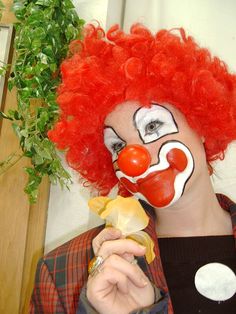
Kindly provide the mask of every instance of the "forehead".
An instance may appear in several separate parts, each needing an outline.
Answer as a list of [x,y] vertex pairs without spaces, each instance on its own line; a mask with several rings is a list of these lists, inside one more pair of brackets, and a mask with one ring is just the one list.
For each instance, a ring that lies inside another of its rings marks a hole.
[[[138,101],[126,101],[116,106],[114,110],[110,113],[107,116],[105,120],[105,125],[108,126],[112,126],[114,127],[126,124],[126,128],[128,125],[133,124],[134,115],[140,107],[142,107]],[[180,112],[179,110],[172,106],[168,104],[161,104],[159,105],[167,109],[175,118],[180,119],[184,119],[184,117]],[[144,107],[148,109],[150,107]]]
[[133,119],[133,116],[136,111],[139,107],[140,109],[140,105],[138,102],[132,101],[128,101],[117,105],[113,111],[107,115],[105,121],[105,125],[109,125],[118,124],[117,122],[121,119]]

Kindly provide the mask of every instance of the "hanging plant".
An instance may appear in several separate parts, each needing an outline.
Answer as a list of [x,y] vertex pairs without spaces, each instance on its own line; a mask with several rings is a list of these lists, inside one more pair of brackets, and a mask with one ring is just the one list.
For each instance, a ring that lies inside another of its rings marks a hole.
[[2,12],[4,8],[4,5],[2,1],[0,0],[0,21],[2,17]]
[[48,175],[52,183],[58,183],[63,187],[68,187],[71,181],[70,177],[66,170],[62,166],[61,161],[54,146],[49,140],[47,136],[48,129],[51,129],[58,117],[58,106],[56,102],[56,89],[60,82],[59,66],[62,60],[66,57],[68,49],[68,45],[71,40],[80,37],[81,31],[84,21],[78,17],[71,0],[37,0],[31,1],[23,0],[13,1],[13,10],[18,20],[14,25],[15,29],[15,38],[14,42],[15,54],[15,60],[12,73],[8,82],[8,87],[10,91],[15,86],[17,89],[17,108],[14,110],[10,110],[7,114],[2,112],[0,115],[4,118],[12,121],[12,126],[19,139],[21,153],[17,152],[10,155],[4,162],[0,163],[0,173],[4,172],[22,157],[27,157],[31,159],[32,167],[24,168],[29,177],[25,192],[29,195],[29,199],[31,203],[35,202],[37,198],[38,188],[44,175]]
[[[0,61],[0,77],[3,76],[5,76],[8,68],[8,65],[6,64],[1,60]],[[2,1],[0,0],[0,22],[2,18],[2,13],[5,7]],[[1,111],[0,114],[1,116]]]

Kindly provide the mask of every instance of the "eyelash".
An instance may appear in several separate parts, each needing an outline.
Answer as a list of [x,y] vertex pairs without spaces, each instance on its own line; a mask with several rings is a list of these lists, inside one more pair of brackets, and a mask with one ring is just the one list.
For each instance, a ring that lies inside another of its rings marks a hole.
[[[115,142],[117,143],[113,143],[111,146],[111,150],[112,148],[113,153],[118,153],[125,145],[125,143],[123,142]],[[117,147],[118,146],[120,147]]]
[[[160,128],[164,123],[158,120],[152,120],[154,121],[150,121],[145,127],[145,135],[150,135],[154,133],[158,134],[158,131]],[[149,129],[148,131],[148,125],[149,127],[152,123],[153,125],[155,122],[155,127],[154,129],[150,131]]]

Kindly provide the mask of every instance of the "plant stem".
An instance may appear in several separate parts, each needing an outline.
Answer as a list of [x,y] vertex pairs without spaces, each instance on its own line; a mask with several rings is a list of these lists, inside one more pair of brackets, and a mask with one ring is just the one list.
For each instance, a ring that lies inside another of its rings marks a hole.
[[[0,162],[0,175],[2,175],[6,172],[20,160],[24,155],[23,153],[19,155],[16,152],[11,154],[7,157],[7,159],[2,162]],[[11,161],[15,156],[16,158],[15,160],[11,162]]]

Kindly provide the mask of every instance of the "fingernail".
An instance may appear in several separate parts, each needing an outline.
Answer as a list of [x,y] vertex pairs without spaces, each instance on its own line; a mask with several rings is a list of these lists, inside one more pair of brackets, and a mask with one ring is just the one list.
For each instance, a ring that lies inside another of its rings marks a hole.
[[147,249],[146,248],[145,246],[141,245],[138,246],[143,250]]
[[144,287],[145,286],[148,284],[146,279],[145,278],[141,278],[141,281]]

